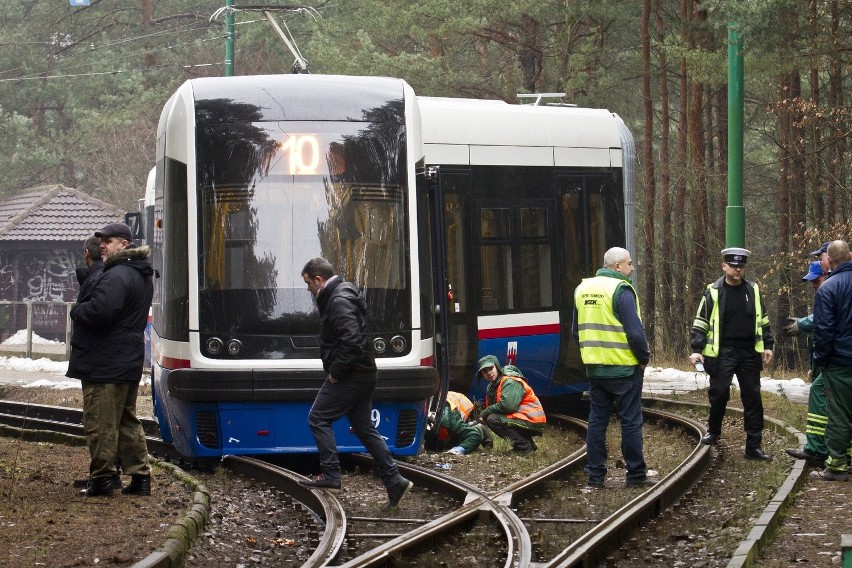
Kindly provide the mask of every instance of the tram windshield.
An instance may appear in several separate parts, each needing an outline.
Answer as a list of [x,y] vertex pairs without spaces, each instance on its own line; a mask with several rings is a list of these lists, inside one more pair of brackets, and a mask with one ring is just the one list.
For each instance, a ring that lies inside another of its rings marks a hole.
[[[201,334],[254,335],[256,357],[301,357],[299,336],[312,336],[319,330],[316,308],[299,272],[308,260],[319,255],[328,258],[342,276],[366,291],[371,331],[411,329],[407,226],[405,126],[393,123],[335,122],[266,122],[218,124],[197,127],[199,264],[199,324]],[[307,340],[305,348],[314,346]]]

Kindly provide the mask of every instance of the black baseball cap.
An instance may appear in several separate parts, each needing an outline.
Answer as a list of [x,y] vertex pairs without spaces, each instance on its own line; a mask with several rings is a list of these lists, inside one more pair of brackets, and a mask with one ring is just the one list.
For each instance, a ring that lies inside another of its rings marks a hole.
[[118,237],[130,241],[134,240],[129,226],[123,223],[113,223],[107,225],[100,230],[95,232],[93,236],[101,238]]

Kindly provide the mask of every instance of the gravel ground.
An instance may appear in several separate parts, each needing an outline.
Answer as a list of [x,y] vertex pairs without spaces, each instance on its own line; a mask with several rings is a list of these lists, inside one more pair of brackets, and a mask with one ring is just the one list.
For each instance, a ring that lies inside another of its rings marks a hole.
[[[0,565],[91,566],[98,557],[98,566],[128,566],[133,562],[125,556],[107,553],[111,546],[131,550],[140,542],[155,547],[160,539],[156,532],[141,538],[129,526],[145,525],[153,531],[172,522],[172,518],[183,513],[189,505],[165,490],[165,480],[157,480],[151,499],[115,497],[99,507],[92,503],[68,516],[67,509],[76,497],[68,482],[85,471],[85,449],[76,448],[79,464],[66,457],[45,459],[45,454],[60,456],[56,448],[18,442],[13,453],[5,452],[2,470],[20,472],[17,478],[52,479],[49,489],[24,490],[22,501],[36,502],[54,498],[52,522],[17,509],[0,509],[4,550],[17,550],[22,542],[25,548],[44,551],[39,563],[6,561],[0,556]],[[747,534],[751,510],[760,511],[793,464],[782,452],[789,443],[766,434],[765,449],[777,457],[767,465],[742,460],[742,423],[726,419],[718,460],[704,481],[670,513],[644,527],[637,535],[629,552],[613,554],[608,566],[725,566],[734,546]],[[189,566],[242,566],[298,564],[310,546],[310,529],[300,521],[291,526],[287,507],[265,489],[230,477],[218,481],[215,473],[202,480],[213,495],[214,515],[202,541],[190,553]],[[758,565],[772,567],[806,564],[813,566],[839,566],[841,532],[852,532],[851,484],[807,481],[775,541]],[[482,453],[462,458],[440,454],[425,454],[415,459],[423,464],[446,464],[464,476],[481,475],[468,482],[499,486],[524,475],[523,470],[549,458],[541,450],[528,460],[502,453],[498,446],[492,454]],[[79,392],[6,387],[2,398],[79,407]],[[366,503],[382,500],[378,479],[366,474]],[[8,524],[22,525],[37,522],[38,535],[50,535],[51,541],[9,530]],[[646,442],[646,459],[652,468],[667,449]],[[68,554],[59,542],[82,542],[86,556]],[[455,565],[488,566],[475,556],[463,555]],[[94,526],[116,510],[118,514],[101,531]],[[606,494],[619,492],[618,485],[607,480]],[[39,468],[24,473],[23,464],[39,464]],[[140,397],[140,415],[151,401]],[[617,462],[613,460],[613,474],[618,475]],[[202,550],[214,542],[209,555]],[[4,489],[4,508],[10,502]],[[96,541],[95,535],[110,537]],[[700,392],[693,398],[704,401]],[[226,548],[231,555],[219,555]],[[801,404],[795,411],[805,413]]]

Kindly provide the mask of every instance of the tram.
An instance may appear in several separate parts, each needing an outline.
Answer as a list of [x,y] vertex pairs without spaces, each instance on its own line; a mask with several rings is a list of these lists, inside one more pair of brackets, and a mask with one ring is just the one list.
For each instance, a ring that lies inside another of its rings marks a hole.
[[605,250],[616,245],[634,250],[633,209],[635,150],[632,135],[620,117],[606,110],[581,108],[556,102],[547,105],[550,95],[536,95],[534,104],[509,104],[499,101],[419,97],[424,155],[442,199],[448,305],[450,387],[482,400],[486,385],[476,378],[475,361],[488,353],[519,367],[547,408],[564,411],[587,386],[577,344],[571,336],[575,286],[601,266]]
[[[157,134],[152,231],[148,237],[156,272],[152,330],[152,380],[155,411],[163,439],[187,456],[317,452],[306,415],[325,377],[319,355],[319,315],[299,273],[309,259],[323,255],[347,278],[365,291],[379,378],[373,401],[373,420],[394,455],[414,455],[421,450],[427,411],[439,391],[439,375],[435,365],[432,267],[425,194],[417,192],[415,166],[423,166],[419,113],[415,93],[402,79],[306,75],[282,75],[193,79],[183,84],[163,107]],[[365,451],[343,419],[333,427],[340,452]]]

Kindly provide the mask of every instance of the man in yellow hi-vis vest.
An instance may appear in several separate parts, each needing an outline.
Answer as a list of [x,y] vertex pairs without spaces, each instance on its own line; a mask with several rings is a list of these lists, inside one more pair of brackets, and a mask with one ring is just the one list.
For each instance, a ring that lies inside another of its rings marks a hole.
[[760,391],[760,370],[772,361],[774,340],[758,286],[742,277],[751,251],[741,248],[727,248],[722,251],[724,276],[708,286],[703,295],[692,327],[691,338],[692,354],[688,357],[692,364],[702,363],[710,378],[708,432],[700,442],[709,445],[715,444],[719,438],[726,405],[730,397],[730,387],[735,373],[738,379],[744,411],[744,429],[746,433],[745,458],[769,462],[772,458],[762,450],[763,409]]
[[622,437],[621,450],[627,470],[626,483],[628,487],[654,484],[649,477],[643,453],[641,395],[645,367],[649,361],[650,353],[641,318],[637,295],[629,278],[634,269],[630,254],[625,248],[614,247],[604,254],[604,267],[598,270],[595,277],[584,279],[576,289],[573,328],[574,335],[579,341],[581,355],[590,384],[590,411],[587,435],[587,460],[588,486],[603,487],[607,471],[606,433],[614,403],[621,422]]

